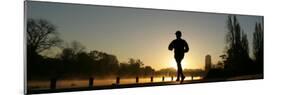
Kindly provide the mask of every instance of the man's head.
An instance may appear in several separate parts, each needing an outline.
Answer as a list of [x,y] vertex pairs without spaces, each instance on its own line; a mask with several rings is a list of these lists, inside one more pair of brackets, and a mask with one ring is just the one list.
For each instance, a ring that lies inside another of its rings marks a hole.
[[177,39],[180,39],[182,34],[178,29],[178,32],[177,30],[175,34]]

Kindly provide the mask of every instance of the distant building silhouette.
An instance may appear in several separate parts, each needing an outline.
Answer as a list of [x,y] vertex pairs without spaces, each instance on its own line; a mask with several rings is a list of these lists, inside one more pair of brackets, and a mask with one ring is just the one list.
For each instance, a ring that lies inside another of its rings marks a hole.
[[205,70],[208,71],[211,69],[211,64],[212,66],[211,62],[212,64],[211,60],[211,56],[210,55],[206,55],[205,58]]

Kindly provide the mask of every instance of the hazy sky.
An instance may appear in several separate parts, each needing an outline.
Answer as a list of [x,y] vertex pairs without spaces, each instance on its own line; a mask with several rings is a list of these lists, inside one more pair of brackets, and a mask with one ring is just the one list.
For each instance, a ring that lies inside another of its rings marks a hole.
[[[81,42],[89,50],[97,50],[116,55],[120,62],[127,62],[129,58],[141,59],[145,64],[157,69],[175,66],[172,51],[168,51],[168,45],[175,37],[174,33],[178,30],[182,31],[183,35],[182,38],[188,42],[190,49],[189,53],[186,54],[183,62],[183,67],[194,69],[199,68],[204,68],[204,59],[207,54],[212,55],[212,62],[215,63],[220,59],[219,57],[223,52],[225,45],[226,24],[227,14],[215,14],[192,12],[173,11],[140,9],[130,8],[108,7],[99,6],[67,4],[35,2],[28,2],[27,7],[27,18],[41,18],[49,21],[56,26],[61,38],[66,42],[70,42],[74,40]],[[252,36],[254,29],[255,22],[262,22],[262,17],[258,16],[243,16],[239,15],[237,17],[243,30],[247,34],[250,46],[250,52],[252,47]]]

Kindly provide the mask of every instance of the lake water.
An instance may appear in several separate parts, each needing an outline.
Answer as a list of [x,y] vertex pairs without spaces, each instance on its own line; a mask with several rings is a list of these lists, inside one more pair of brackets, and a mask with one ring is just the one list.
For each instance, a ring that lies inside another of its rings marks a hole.
[[[86,80],[58,80],[57,83],[56,87],[59,88],[75,88],[84,87],[88,87],[89,81],[89,80],[84,79]],[[48,80],[30,80],[27,84],[28,89],[33,90],[45,89],[49,89],[50,87],[50,81]],[[95,79],[94,82],[94,86],[102,86],[111,85],[116,83],[116,78],[112,78],[108,79]],[[120,78],[120,85],[125,84],[135,84],[136,82],[136,78]],[[139,78],[139,83],[151,83],[151,81],[150,77],[145,77],[147,78]],[[163,82],[162,79],[162,77],[154,77],[153,80],[153,82]],[[172,78],[170,77],[165,77],[164,81],[166,82],[171,81]],[[193,80],[197,80],[202,78],[199,76],[197,77],[193,77]],[[185,80],[191,80],[191,77],[186,77]],[[174,82],[176,79],[176,77],[174,77],[173,80]]]

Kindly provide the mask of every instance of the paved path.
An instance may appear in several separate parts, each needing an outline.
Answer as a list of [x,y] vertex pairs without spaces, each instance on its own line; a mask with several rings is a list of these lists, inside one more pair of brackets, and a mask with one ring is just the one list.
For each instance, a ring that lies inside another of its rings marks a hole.
[[145,83],[127,84],[118,85],[114,84],[106,86],[96,86],[92,87],[76,88],[64,88],[56,89],[38,90],[28,90],[27,93],[30,94],[47,93],[63,92],[80,91],[92,90],[105,89],[123,88],[138,87],[143,87],[156,86],[169,85],[186,84],[198,83],[211,82],[229,81],[238,80],[242,80],[257,79],[261,79],[264,77],[261,75],[245,75],[247,76],[242,76],[236,77],[225,79],[220,78],[216,79],[210,79],[192,80],[187,80],[181,83],[176,81],[158,82]]

